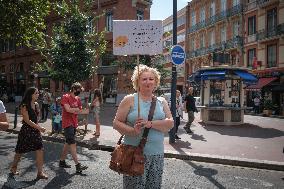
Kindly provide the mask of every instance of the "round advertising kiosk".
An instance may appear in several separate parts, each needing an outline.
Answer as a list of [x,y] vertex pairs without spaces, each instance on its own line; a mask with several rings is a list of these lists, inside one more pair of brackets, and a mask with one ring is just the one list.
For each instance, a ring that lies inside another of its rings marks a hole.
[[211,68],[203,68],[199,70],[195,73],[193,77],[195,82],[199,83],[200,87],[201,105],[201,119],[204,123],[222,125],[238,125],[244,123],[244,111],[247,107],[244,107],[244,86],[248,84],[257,83],[257,78],[246,69],[242,68],[215,67]]

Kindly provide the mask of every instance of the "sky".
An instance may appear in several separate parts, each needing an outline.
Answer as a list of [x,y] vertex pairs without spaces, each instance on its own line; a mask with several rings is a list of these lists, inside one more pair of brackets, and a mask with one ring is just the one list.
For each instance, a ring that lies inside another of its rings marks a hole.
[[[153,3],[151,7],[150,18],[152,20],[163,20],[172,15],[173,11],[173,0],[153,0]],[[186,6],[188,2],[192,1],[190,0],[177,0],[177,10],[179,10]]]

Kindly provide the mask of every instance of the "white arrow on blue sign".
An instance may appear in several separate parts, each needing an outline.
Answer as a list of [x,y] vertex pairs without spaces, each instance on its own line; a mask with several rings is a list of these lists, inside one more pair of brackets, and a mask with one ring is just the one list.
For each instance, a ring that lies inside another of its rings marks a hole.
[[177,65],[183,64],[185,61],[186,55],[184,50],[182,46],[178,45],[177,45],[173,46],[173,47],[171,51],[171,58],[173,63]]

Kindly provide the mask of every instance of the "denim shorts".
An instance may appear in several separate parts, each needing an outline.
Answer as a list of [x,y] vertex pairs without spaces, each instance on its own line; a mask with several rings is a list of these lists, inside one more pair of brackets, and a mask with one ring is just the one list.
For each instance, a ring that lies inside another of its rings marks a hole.
[[76,128],[71,125],[72,126],[70,126],[66,128],[64,128],[65,143],[66,142],[68,144],[73,144],[77,143],[75,141]]

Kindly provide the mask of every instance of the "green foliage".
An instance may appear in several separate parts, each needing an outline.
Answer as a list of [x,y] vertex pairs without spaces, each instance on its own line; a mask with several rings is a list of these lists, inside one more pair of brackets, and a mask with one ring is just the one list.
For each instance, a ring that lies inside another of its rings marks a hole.
[[18,45],[22,43],[27,46],[31,46],[31,43],[35,44],[39,48],[45,47],[45,36],[44,31],[46,27],[45,20],[46,16],[50,13],[51,9],[51,5],[50,1],[46,0],[23,0],[19,1],[11,0],[0,0],[0,39],[5,40],[13,40]]
[[[164,66],[165,61],[163,55],[157,55],[153,56],[145,55],[140,55],[139,58],[139,63],[142,64],[155,68],[160,72],[161,76],[161,80],[160,85],[164,85],[165,81],[164,82],[164,78],[167,78],[170,74],[171,73],[170,71],[165,69]],[[137,56],[130,56],[132,57],[128,57],[123,61],[119,61],[117,60],[113,62],[113,65],[117,65],[122,68],[126,71],[129,71],[134,70],[134,69],[137,65]]]
[[47,49],[48,55],[50,59],[49,63],[42,64],[37,66],[37,71],[47,70],[50,77],[55,80],[63,81],[65,84],[70,85],[74,82],[79,81],[83,81],[89,79],[93,73],[95,69],[95,65],[94,65],[96,57],[101,55],[105,51],[106,47],[106,42],[104,39],[104,33],[87,33],[87,26],[88,16],[79,10],[78,5],[71,5],[67,10],[65,4],[61,2],[59,12],[60,14],[67,13],[68,15],[62,22],[54,26],[53,32],[54,34],[49,49]]

